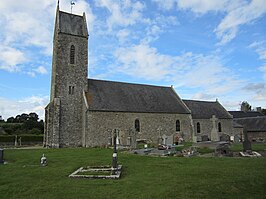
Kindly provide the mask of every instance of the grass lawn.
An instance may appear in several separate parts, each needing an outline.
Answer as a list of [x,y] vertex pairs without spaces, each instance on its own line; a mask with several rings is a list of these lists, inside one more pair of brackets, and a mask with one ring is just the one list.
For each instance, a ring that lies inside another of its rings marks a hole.
[[[266,198],[266,158],[206,158],[194,157],[190,158],[174,157],[163,158],[128,154],[123,152],[119,153],[119,161],[123,166],[122,179],[117,180],[83,179],[71,179],[67,176],[80,167],[103,165],[111,164],[112,150],[99,148],[89,149],[79,148],[77,149],[36,149],[4,150],[4,156],[8,164],[4,165],[0,165],[0,199],[19,198],[35,199],[42,198],[48,199],[57,198],[71,199],[82,198],[91,198],[106,199],[110,198],[127,199],[134,198],[153,199],[158,198],[162,199],[179,198],[205,198],[232,198],[236,199],[255,198]],[[39,167],[39,160],[44,152],[48,161],[48,167]]]

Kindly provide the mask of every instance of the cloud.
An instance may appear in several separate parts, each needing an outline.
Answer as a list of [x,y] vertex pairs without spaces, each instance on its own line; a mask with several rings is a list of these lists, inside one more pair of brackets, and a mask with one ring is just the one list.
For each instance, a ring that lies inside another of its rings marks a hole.
[[[250,83],[248,84],[242,88],[243,90],[247,92],[252,93],[252,96],[250,97],[252,101],[265,101],[266,99],[266,84],[264,83]],[[265,73],[266,71],[266,66],[265,68]],[[260,104],[259,106],[261,106]]]
[[156,80],[154,79],[160,80],[169,74],[169,69],[174,62],[174,61],[170,56],[159,54],[155,48],[152,48],[145,44],[136,45],[131,47],[125,47],[120,48],[115,51],[114,55],[120,67],[117,68],[119,71],[128,75],[133,75],[133,76],[150,80]]
[[118,39],[120,43],[124,43],[127,39],[130,34],[130,31],[127,29],[122,29],[118,31],[116,36],[117,36]]
[[206,12],[213,11],[219,11],[224,10],[228,3],[228,0],[210,1],[212,0],[179,0],[178,2],[177,0],[178,8],[183,9],[189,9],[194,12],[197,13],[201,14],[205,14]]
[[[0,56],[0,69],[6,70],[12,72],[22,71],[22,64],[28,63],[27,70],[29,69],[30,63],[35,57],[51,56],[52,52],[52,41],[54,24],[54,20],[56,8],[56,1],[52,0],[41,1],[29,0],[20,1],[12,0],[0,2],[0,23],[1,27],[0,38],[1,45],[0,46],[1,51]],[[92,25],[95,18],[91,11],[90,6],[85,0],[78,0],[72,13],[82,14],[84,10],[87,14],[88,23]],[[36,72],[41,74],[45,73],[44,68],[39,68],[36,70],[32,68],[30,72],[24,71],[25,72],[34,77]],[[60,9],[70,8],[69,1],[60,1]],[[39,49],[33,51],[30,49]]]
[[177,1],[178,0],[163,0],[165,1],[159,0],[151,0],[154,2],[158,4],[159,8],[165,10],[169,10],[175,7],[175,5]]
[[147,22],[147,26],[145,30],[146,31],[144,39],[143,36],[143,32],[142,34],[142,38],[143,38],[141,42],[144,42],[149,43],[158,39],[162,33],[163,34],[165,32],[170,31],[176,26],[180,24],[178,20],[175,16],[170,16],[158,15],[153,19],[149,19]]
[[245,24],[249,24],[262,16],[266,13],[266,5],[264,0],[253,0],[248,4],[241,4],[236,8],[232,10],[229,10],[227,14],[223,19],[218,26],[214,31],[216,35],[220,40],[219,44],[223,45],[229,42],[236,37],[236,35],[240,26]]
[[202,89],[210,95],[216,96],[233,90],[239,88],[241,81],[237,79],[237,78],[232,71],[223,65],[223,61],[216,55],[212,55],[194,54],[191,52],[184,53],[178,56],[172,56],[159,53],[156,48],[150,46],[144,43],[145,44],[134,45],[130,47],[122,47],[117,49],[114,54],[117,63],[110,70],[130,76],[148,80],[156,81],[165,80],[163,81],[173,83],[178,87],[185,87]]
[[45,67],[41,66],[38,67],[38,68],[34,70],[36,72],[40,74],[47,74],[48,73]]
[[[219,45],[223,45],[229,42],[235,38],[241,26],[246,24],[250,24],[259,18],[263,16],[266,12],[266,5],[265,0],[253,0],[249,1],[235,0],[236,1],[224,0],[215,1],[207,0],[166,0],[168,1],[153,0],[160,8],[168,10],[175,8],[182,10],[189,10],[196,14],[197,16],[201,16],[207,13],[211,12],[220,13],[223,15],[225,15],[219,24],[214,30],[214,32],[219,40]],[[263,57],[266,56],[264,52]]]
[[243,90],[248,91],[257,91],[265,88],[265,83],[250,83],[248,84],[242,88]]
[[197,93],[192,96],[192,99],[199,100],[211,100],[215,99],[216,96],[215,95],[205,94],[207,93],[203,93],[199,92],[201,93]]
[[1,52],[0,55],[0,69],[5,70],[10,72],[14,72],[22,70],[21,69],[19,66],[21,64],[25,63],[27,60],[24,53],[21,51],[14,48],[9,47],[0,45]]
[[266,65],[263,66],[259,68],[261,72],[262,71],[264,74],[263,76],[265,81],[266,81]]
[[252,43],[247,47],[254,49],[255,49],[256,53],[259,55],[259,59],[264,60],[266,60],[266,49],[265,44],[266,46],[266,41],[259,41],[261,42],[256,41]]
[[96,1],[96,6],[105,8],[109,11],[110,15],[108,19],[107,20],[108,27],[110,32],[115,26],[120,26],[125,27],[136,24],[138,21],[142,21],[143,19],[142,11],[144,10],[145,6],[144,4],[139,1],[133,2],[130,0],[119,1],[105,0],[98,0],[100,1]]
[[13,116],[13,117],[19,114],[26,113],[35,112],[38,114],[40,119],[44,119],[44,109],[47,104],[48,104],[49,98],[48,96],[41,97],[37,96],[33,96],[18,100],[13,100],[5,98],[0,97],[0,115],[5,119],[6,119]]

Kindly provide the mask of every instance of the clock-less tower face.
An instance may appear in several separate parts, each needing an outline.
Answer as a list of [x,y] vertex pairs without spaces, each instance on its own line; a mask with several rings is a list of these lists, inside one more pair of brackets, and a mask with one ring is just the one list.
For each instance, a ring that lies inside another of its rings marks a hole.
[[70,146],[80,144],[81,134],[80,130],[82,125],[82,120],[83,92],[87,91],[88,83],[88,34],[85,15],[81,16],[59,11],[59,7],[57,9],[55,24],[53,47],[52,79],[51,82],[51,94],[50,101],[52,102],[56,99],[60,101],[60,111],[59,146]]

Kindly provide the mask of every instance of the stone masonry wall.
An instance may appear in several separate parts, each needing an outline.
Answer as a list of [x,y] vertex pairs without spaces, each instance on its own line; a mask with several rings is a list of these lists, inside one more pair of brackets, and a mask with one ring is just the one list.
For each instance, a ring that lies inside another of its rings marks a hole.
[[176,133],[176,120],[180,120],[181,125],[181,129],[180,134],[184,135],[185,140],[191,140],[192,132],[190,117],[189,119],[190,114],[170,114],[148,113],[136,113],[114,112],[105,112],[89,111],[87,115],[87,128],[86,135],[85,146],[103,146],[108,144],[108,141],[111,136],[107,129],[114,129],[116,128],[120,130],[119,137],[122,145],[126,145],[126,141],[129,134],[130,128],[132,131],[135,127],[135,121],[137,118],[140,122],[140,131],[137,135],[137,139],[145,139],[150,141],[154,143],[158,143],[159,137],[165,134],[166,135],[170,136]]
[[[211,131],[213,127],[212,121],[209,119],[193,119],[194,127],[194,135],[197,136],[197,140],[200,141],[201,141],[201,136],[206,135],[210,138],[211,132]],[[219,119],[216,121],[216,125],[217,131],[218,131],[218,124],[220,121],[222,129],[221,127],[222,132],[219,132],[218,133],[219,137],[223,134],[226,134],[230,136],[230,135],[234,135],[233,120],[231,119]],[[197,133],[197,125],[198,121],[200,124],[200,129],[201,129],[200,133]]]
[[[64,34],[60,34],[59,41],[59,49],[57,65],[57,69],[58,74],[57,81],[57,86],[58,88],[56,94],[61,100],[61,117],[60,140],[60,146],[81,146],[82,130],[83,92],[87,90],[87,70],[88,63],[87,56],[88,43],[87,38],[80,37]],[[70,49],[71,45],[75,45],[75,63],[70,65]],[[72,89],[70,94],[69,86]],[[59,65],[62,67],[58,67]]]

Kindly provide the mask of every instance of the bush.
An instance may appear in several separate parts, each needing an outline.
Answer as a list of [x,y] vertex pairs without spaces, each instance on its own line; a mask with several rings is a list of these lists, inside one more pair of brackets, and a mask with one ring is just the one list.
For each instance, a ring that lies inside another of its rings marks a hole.
[[[18,143],[20,138],[21,138],[22,143],[25,142],[42,142],[43,140],[43,135],[18,135],[17,138]],[[0,138],[0,142],[15,142],[15,136],[13,135],[1,135]]]

